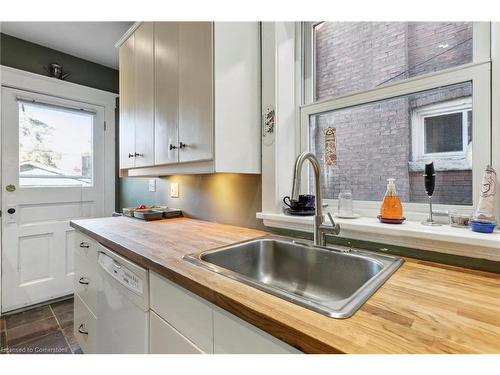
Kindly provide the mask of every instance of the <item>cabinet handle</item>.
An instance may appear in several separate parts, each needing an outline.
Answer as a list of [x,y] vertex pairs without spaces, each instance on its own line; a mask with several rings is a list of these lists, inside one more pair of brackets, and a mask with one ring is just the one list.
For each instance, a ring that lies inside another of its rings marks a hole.
[[177,149],[177,146],[176,146],[172,144],[170,144],[169,147],[170,150]]
[[134,156],[134,154],[128,153],[128,158],[133,158]]
[[82,248],[89,248],[90,246],[90,245],[84,242],[81,242],[79,246]]
[[78,332],[82,334],[87,335],[89,334],[88,331],[84,331],[83,328],[84,328],[84,324],[80,324],[79,329],[78,327]]
[[89,282],[87,278],[86,277],[82,277],[79,279],[79,283],[83,285],[89,285]]
[[186,147],[188,147],[188,145],[182,142],[179,143],[179,148],[182,149]]
[[143,157],[144,155],[140,153],[135,153],[134,156],[137,157]]

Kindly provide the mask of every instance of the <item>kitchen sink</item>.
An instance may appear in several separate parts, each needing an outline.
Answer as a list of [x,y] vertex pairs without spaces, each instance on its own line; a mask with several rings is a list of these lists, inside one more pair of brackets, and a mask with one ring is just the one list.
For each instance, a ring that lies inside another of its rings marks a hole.
[[403,263],[403,259],[398,257],[338,246],[330,247],[319,247],[305,241],[301,242],[281,237],[264,237],[198,253],[184,256],[183,259],[196,265],[210,270],[307,308],[334,318],[347,318],[353,315],[362,305]]

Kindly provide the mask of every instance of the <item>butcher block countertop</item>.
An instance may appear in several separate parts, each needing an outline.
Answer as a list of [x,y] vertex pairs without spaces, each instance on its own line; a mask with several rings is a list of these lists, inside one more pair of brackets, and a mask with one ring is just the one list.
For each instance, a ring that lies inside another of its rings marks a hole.
[[124,217],[72,220],[71,226],[85,233],[107,247],[150,270],[156,272],[289,344],[307,353],[500,353],[500,274],[489,273],[411,259],[407,259],[401,267],[350,319],[335,319],[324,316],[223,276],[198,267],[181,259],[183,255],[210,249],[266,235],[262,231],[184,218],[179,218],[148,222]]

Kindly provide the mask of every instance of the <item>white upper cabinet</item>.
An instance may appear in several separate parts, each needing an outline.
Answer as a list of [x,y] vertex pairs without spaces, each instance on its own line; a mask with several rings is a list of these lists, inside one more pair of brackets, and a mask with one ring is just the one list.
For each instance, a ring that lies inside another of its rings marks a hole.
[[134,54],[135,62],[135,163],[135,167],[149,166],[154,164],[154,149],[153,145],[154,123],[154,50],[153,44],[154,42],[153,36],[154,26],[152,22],[146,22],[141,24],[134,34],[135,40]]
[[261,97],[260,50],[260,24],[256,22],[221,22],[214,25],[214,73],[215,97],[214,101],[215,109],[214,113],[215,123],[215,169],[219,172],[261,173],[261,118],[260,109]]
[[155,114],[154,123],[155,133],[154,137],[155,141],[155,164],[177,163],[179,158],[178,151],[179,95],[178,87],[179,77],[179,24],[176,22],[155,22],[154,48],[155,54],[154,60],[155,62]]
[[135,92],[134,83],[135,72],[134,65],[134,44],[135,38],[133,34],[121,46],[119,52],[119,85],[120,89],[119,104],[120,113],[119,130],[120,169],[133,168],[135,165],[134,161],[135,145],[135,125],[134,96]]
[[213,159],[213,79],[212,75],[213,69],[212,44],[212,22],[181,22],[179,26],[179,142],[179,161],[184,162],[207,160]]
[[[213,23],[209,22],[158,22],[141,24],[120,47],[120,143],[121,155],[120,162],[121,176],[155,176],[184,173],[261,173],[260,139],[261,135],[260,94],[260,24],[256,22]],[[129,151],[132,138],[134,150]]]

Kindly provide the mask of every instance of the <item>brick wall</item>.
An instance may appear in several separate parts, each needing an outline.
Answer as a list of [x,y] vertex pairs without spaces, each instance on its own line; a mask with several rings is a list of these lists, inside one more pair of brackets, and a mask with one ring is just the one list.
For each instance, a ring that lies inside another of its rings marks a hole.
[[[471,95],[471,85],[461,85],[455,87],[430,91],[409,96],[340,110],[317,116],[311,124],[311,150],[315,152],[324,167],[324,195],[328,198],[336,198],[340,190],[351,189],[356,200],[380,200],[385,192],[386,178],[394,176],[400,196],[404,201],[421,202],[426,200],[421,173],[409,171],[408,165],[411,155],[411,111],[422,106]],[[316,99],[322,99],[376,87],[383,84],[442,69],[467,63],[472,61],[472,23],[380,22],[326,22],[316,29],[315,37],[316,51]],[[470,204],[472,199],[472,171],[446,171],[438,174],[435,202],[439,203],[460,204]],[[337,128],[337,165],[327,167],[324,162],[324,130],[329,126]]]
[[[466,170],[462,171],[444,171],[436,173],[436,188],[433,197],[433,202],[438,203],[444,202],[442,203],[461,205],[472,205],[472,170]],[[424,179],[421,172],[412,172],[410,175],[410,184],[412,188],[410,194],[410,202],[424,203],[429,202],[424,190]]]

